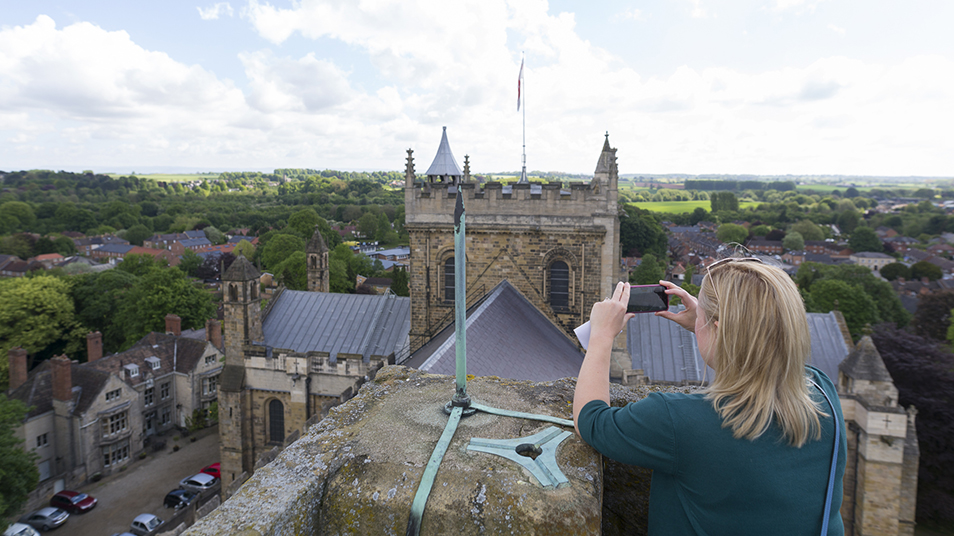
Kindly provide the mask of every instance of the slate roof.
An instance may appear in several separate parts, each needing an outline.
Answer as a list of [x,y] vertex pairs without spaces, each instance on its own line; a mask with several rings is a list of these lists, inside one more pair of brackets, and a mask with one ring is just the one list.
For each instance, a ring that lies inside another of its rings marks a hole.
[[[151,332],[126,351],[106,356],[83,366],[103,371],[114,373],[129,384],[136,385],[152,377],[160,377],[172,372],[188,373],[194,370],[199,360],[206,350],[207,341],[184,337],[177,337],[170,334]],[[132,363],[139,367],[139,375],[132,378],[126,377],[123,367]],[[146,362],[146,358],[155,357],[160,360],[160,368],[153,370]]]
[[[671,321],[649,314],[638,314],[628,323],[627,349],[631,355],[633,369],[642,369],[651,382],[701,382],[705,371],[705,380],[711,380],[714,376],[714,371],[705,366],[698,349],[695,335]],[[826,373],[830,378],[837,379],[839,363],[848,355],[848,347],[834,313],[806,313],[811,339],[811,356],[808,362]],[[670,311],[677,312],[683,310],[682,305],[671,307]]]
[[96,250],[97,252],[102,253],[111,253],[126,254],[136,246],[126,244],[108,243],[110,244],[105,244]]
[[222,277],[223,281],[244,281],[261,278],[261,274],[243,255],[239,255]]
[[857,344],[854,349],[838,368],[851,378],[870,381],[893,382],[891,375],[887,370],[882,359],[870,337],[865,334]]
[[264,342],[267,346],[300,352],[317,351],[328,352],[334,361],[338,353],[359,354],[367,361],[370,356],[389,356],[407,345],[410,328],[410,297],[326,293],[285,290],[275,301],[263,323]]
[[438,151],[432,163],[425,173],[428,176],[450,176],[461,177],[463,173],[457,163],[453,155],[447,138],[445,125]]
[[[467,311],[467,373],[479,376],[498,376],[504,378],[535,381],[551,381],[567,377],[577,377],[583,358],[575,342],[571,340],[514,287],[504,280]],[[452,323],[412,355],[404,365],[432,373],[452,375],[456,373],[456,340],[454,323]]]
[[[29,408],[27,419],[46,413],[53,410],[52,399],[52,365],[49,360],[45,360],[37,367],[31,371],[26,382],[18,388],[9,393],[9,398],[20,400]],[[109,377],[108,373],[88,367],[74,362],[71,366],[71,377],[73,388],[73,394],[76,412],[82,413],[87,410],[101,392]]]
[[314,252],[321,253],[329,250],[328,248],[317,226],[306,248],[306,252]]
[[179,243],[186,247],[207,246],[212,245],[211,241],[204,237],[200,238],[193,238],[180,240]]

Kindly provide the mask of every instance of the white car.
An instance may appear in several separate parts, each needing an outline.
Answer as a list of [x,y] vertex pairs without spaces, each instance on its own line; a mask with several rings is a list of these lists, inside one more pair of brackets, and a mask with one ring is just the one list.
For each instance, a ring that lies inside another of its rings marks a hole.
[[157,533],[164,522],[163,520],[152,514],[147,513],[138,515],[131,524],[130,532],[138,536],[149,536]]
[[39,533],[35,529],[28,525],[20,523],[13,523],[4,531],[3,536],[39,536]]
[[215,477],[205,473],[198,473],[182,480],[179,485],[181,489],[192,491],[197,493],[201,493],[210,489],[218,483],[218,479]]

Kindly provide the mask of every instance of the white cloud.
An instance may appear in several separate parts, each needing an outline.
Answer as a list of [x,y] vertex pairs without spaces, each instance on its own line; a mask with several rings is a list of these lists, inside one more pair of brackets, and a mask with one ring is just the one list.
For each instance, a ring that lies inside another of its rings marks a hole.
[[829,24],[827,29],[829,29],[836,33],[843,36],[846,34],[846,30],[833,24]]
[[[71,161],[258,169],[280,167],[404,169],[405,148],[414,148],[417,170],[427,169],[445,124],[456,156],[469,155],[474,173],[520,169],[521,115],[514,108],[520,51],[526,51],[525,82],[528,168],[592,173],[607,129],[618,151],[621,172],[950,174],[948,125],[954,123],[954,61],[942,56],[920,56],[883,64],[842,57],[821,58],[811,64],[759,72],[713,67],[701,70],[683,66],[661,76],[645,77],[612,54],[580,37],[573,14],[550,14],[544,1],[463,0],[459,3],[385,0],[363,2],[302,0],[287,10],[252,1],[242,12],[254,29],[277,47],[241,53],[245,79],[233,84],[198,66],[184,64],[163,53],[144,49],[123,32],[113,32],[82,22],[58,30],[51,18],[42,16],[29,26],[0,29],[0,140],[0,163],[32,162],[31,166]],[[355,68],[323,55],[321,46],[295,58],[278,46],[296,34],[310,40],[336,40],[365,56],[377,76],[373,87],[354,73]]]
[[694,18],[706,18],[707,14],[706,10],[701,6],[701,0],[690,0],[693,6],[693,8],[690,15]]
[[793,10],[799,13],[807,12],[813,14],[818,4],[826,0],[776,0],[776,10],[780,11]]
[[614,20],[628,20],[641,21],[645,20],[642,11],[639,9],[634,8],[616,14],[613,17]]
[[222,14],[230,17],[233,16],[233,9],[228,2],[219,2],[210,7],[205,8],[197,7],[197,10],[201,19],[206,20],[217,20]]

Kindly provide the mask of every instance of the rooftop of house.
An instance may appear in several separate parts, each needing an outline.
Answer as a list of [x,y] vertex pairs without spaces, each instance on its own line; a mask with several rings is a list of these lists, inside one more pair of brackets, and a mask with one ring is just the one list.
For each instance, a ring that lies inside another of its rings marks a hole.
[[334,361],[340,353],[362,355],[365,360],[373,356],[387,356],[398,351],[406,344],[410,326],[410,298],[389,296],[327,293],[284,290],[271,306],[262,326],[265,345],[275,348],[287,349],[302,353],[311,351],[328,352]]
[[[25,383],[8,394],[10,398],[22,401],[28,407],[27,419],[46,413],[53,410],[52,382],[52,364],[49,360],[45,360],[30,372]],[[71,363],[71,372],[72,390],[75,412],[82,413],[86,411],[100,393],[109,377],[109,373],[89,367],[84,364]]]
[[[151,378],[162,376],[174,372],[187,373],[194,370],[200,358],[205,354],[208,343],[204,340],[163,333],[151,332],[126,351],[106,356],[82,366],[106,372],[114,373],[131,385],[137,385]],[[135,365],[138,369],[138,376],[132,376],[126,373],[127,365]],[[157,368],[153,368],[152,363],[157,363]]]
[[[467,311],[467,372],[477,375],[536,381],[549,381],[578,375],[583,357],[575,342],[570,340],[565,333],[551,322],[508,281],[504,280]],[[427,372],[439,374],[454,374],[456,367],[456,349],[455,326],[453,322],[410,357],[404,364]]]

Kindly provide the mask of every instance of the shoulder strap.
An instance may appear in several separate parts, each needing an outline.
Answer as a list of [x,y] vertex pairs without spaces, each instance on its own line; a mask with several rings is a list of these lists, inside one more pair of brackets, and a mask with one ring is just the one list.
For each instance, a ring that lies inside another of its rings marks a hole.
[[822,393],[831,409],[835,428],[834,433],[834,445],[824,511],[821,535],[827,536],[831,504],[835,479],[840,437],[840,424],[838,419],[838,415],[830,398],[826,392],[813,380],[809,377],[809,381]]

